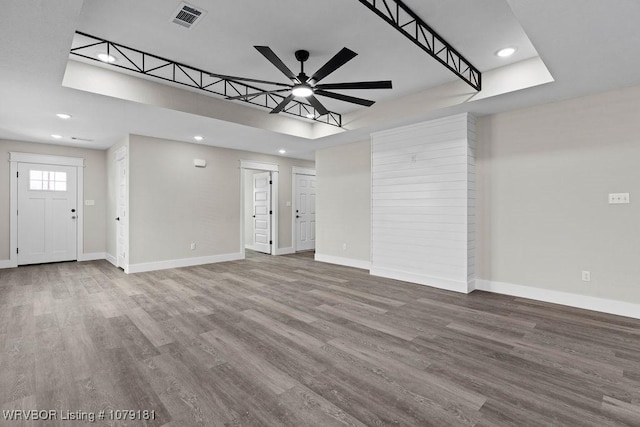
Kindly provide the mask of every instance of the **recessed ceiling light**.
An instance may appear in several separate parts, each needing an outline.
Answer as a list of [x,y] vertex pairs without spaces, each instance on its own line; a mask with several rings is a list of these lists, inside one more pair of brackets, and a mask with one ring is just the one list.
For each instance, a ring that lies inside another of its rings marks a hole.
[[300,84],[293,87],[292,94],[297,97],[305,97],[305,98],[312,95],[313,93],[312,89],[307,85]]
[[316,118],[315,117],[315,115],[311,113],[307,113],[309,114],[306,114],[306,117],[310,119]]
[[111,63],[116,62],[116,58],[113,56],[106,53],[99,53],[97,56],[100,61],[107,63]]
[[71,118],[72,116],[68,114],[64,113],[59,113],[55,115],[61,119],[66,120]]
[[204,137],[199,135],[195,135],[197,136],[194,136],[194,138],[196,141],[200,141],[204,140]]
[[508,47],[506,48],[500,49],[500,50],[496,52],[496,55],[500,57],[508,57],[512,55],[516,52],[516,48],[512,47]]
[[59,139],[63,137],[62,136],[57,134],[51,134],[51,137],[55,139]]
[[282,149],[280,149],[279,152],[281,154],[285,154],[286,152],[286,150]]

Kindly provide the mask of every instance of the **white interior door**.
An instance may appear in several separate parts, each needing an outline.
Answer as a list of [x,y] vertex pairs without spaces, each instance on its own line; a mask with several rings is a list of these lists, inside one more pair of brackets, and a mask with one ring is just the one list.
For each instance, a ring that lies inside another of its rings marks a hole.
[[309,175],[302,175],[296,174],[296,206],[296,237],[296,251],[309,250],[315,249],[316,195],[316,177]]
[[18,261],[19,265],[77,260],[77,168],[72,166],[47,165],[41,164],[18,163]]
[[117,182],[116,219],[116,252],[117,266],[123,268],[125,267],[125,262],[126,240],[127,236],[126,231],[126,203],[127,197],[126,193],[127,189],[126,180],[126,155],[119,153],[117,160]]
[[271,175],[269,171],[262,173],[257,173],[253,175],[253,243],[255,250],[266,253],[271,253]]

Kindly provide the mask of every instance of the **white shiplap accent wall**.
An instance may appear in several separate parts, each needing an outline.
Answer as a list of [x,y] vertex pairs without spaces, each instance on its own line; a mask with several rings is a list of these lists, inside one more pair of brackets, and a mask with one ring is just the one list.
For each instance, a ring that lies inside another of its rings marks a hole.
[[467,293],[473,290],[475,229],[474,213],[475,201],[475,120],[468,113],[372,134],[372,209],[371,274]]

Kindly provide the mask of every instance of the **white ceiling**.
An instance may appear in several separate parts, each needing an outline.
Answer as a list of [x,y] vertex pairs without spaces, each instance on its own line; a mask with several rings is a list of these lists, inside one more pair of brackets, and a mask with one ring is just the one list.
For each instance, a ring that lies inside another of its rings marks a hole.
[[[356,0],[280,0],[190,1],[209,13],[190,31],[169,22],[179,0],[70,0],[63,2],[29,0],[5,3],[0,20],[0,138],[72,145],[104,149],[130,132],[191,142],[194,134],[205,134],[205,143],[275,154],[284,147],[292,157],[312,158],[315,148],[367,138],[368,127],[313,141],[206,117],[61,87],[73,35],[78,30],[212,72],[287,82],[285,78],[252,47],[256,45],[269,45],[295,73],[299,68],[292,54],[303,47],[312,53],[305,70],[311,74],[345,45],[360,55],[330,76],[325,82],[390,79],[395,83],[392,90],[342,92],[379,101],[381,105],[458,79]],[[481,115],[640,83],[640,36],[635,27],[640,17],[640,2],[633,0],[446,0],[406,0],[408,5],[482,71],[540,55],[556,82],[425,114],[423,119],[440,114],[467,111]],[[362,108],[322,97],[328,108],[343,113]],[[503,46],[518,46],[517,54],[505,61],[493,54]],[[74,118],[64,122],[54,117],[56,112],[69,112]],[[52,132],[65,136],[61,141],[51,141]],[[71,141],[71,136],[93,140],[86,143]]]

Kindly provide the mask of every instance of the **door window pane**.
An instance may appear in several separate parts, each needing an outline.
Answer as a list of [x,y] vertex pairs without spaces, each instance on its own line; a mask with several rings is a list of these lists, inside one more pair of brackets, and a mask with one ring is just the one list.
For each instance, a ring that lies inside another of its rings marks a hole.
[[29,173],[29,189],[37,191],[67,191],[67,173],[65,172],[30,170]]

